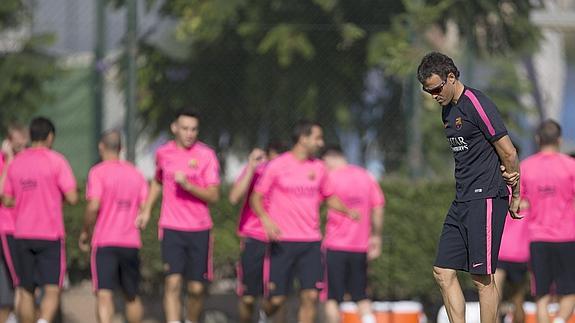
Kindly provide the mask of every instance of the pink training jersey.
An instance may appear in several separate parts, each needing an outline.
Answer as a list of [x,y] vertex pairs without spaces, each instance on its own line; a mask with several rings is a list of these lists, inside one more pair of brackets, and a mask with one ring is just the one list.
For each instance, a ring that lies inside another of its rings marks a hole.
[[36,147],[26,149],[15,156],[8,169],[7,179],[4,188],[4,194],[15,199],[14,213],[15,217],[15,226],[14,237],[25,239],[56,240],[65,236],[62,210],[63,194],[76,189],[76,182],[69,164],[63,155],[44,147]]
[[205,144],[197,142],[188,149],[178,147],[174,141],[170,141],[158,149],[156,153],[156,180],[163,184],[163,192],[160,221],[159,222],[160,228],[164,228],[183,231],[202,231],[212,228],[212,222],[207,203],[197,198],[182,188],[175,181],[174,174],[178,171],[184,172],[191,183],[203,188],[220,184],[219,171],[219,164],[215,152]]
[[[267,240],[267,237],[260,220],[250,206],[250,200],[255,184],[264,172],[267,165],[267,161],[257,166],[254,172],[254,174],[249,186],[243,206],[240,212],[240,219],[238,225],[238,235],[242,237],[248,237],[263,241]],[[247,174],[247,165],[242,171],[239,177],[236,179],[236,183],[240,181]],[[264,198],[264,203],[267,210],[268,200]]]
[[529,216],[528,211],[521,211],[521,215],[525,217],[522,219],[514,219],[508,214],[506,218],[498,259],[503,261],[521,263],[526,263],[529,261],[530,257],[529,245],[530,243],[527,217]]
[[368,248],[369,238],[371,234],[371,216],[373,208],[385,206],[385,199],[382,191],[376,180],[365,170],[356,166],[348,165],[330,172],[329,177],[334,189],[334,195],[338,197],[348,208],[356,210],[360,213],[360,219],[356,221],[337,211],[330,209],[328,211],[325,236],[323,244],[326,248],[334,250],[357,252],[367,252]]
[[[13,209],[4,207],[0,200],[0,233],[13,234],[14,230],[14,226]],[[4,155],[0,153],[0,174],[3,173],[8,166],[4,157]],[[3,192],[3,187],[2,190]]]
[[110,246],[136,248],[141,248],[140,232],[135,224],[141,205],[145,202],[148,192],[148,185],[143,175],[129,162],[115,160],[113,161],[104,161],[94,166],[89,173],[86,191],[86,200],[98,200],[100,204],[97,221],[94,230],[92,241],[92,246]]
[[528,158],[521,163],[521,194],[529,202],[529,214],[527,218],[531,241],[554,242],[562,242],[575,241],[575,160],[565,154],[550,152],[540,152]]
[[264,173],[256,184],[255,191],[269,198],[268,213],[281,232],[279,241],[293,241],[308,242],[321,240],[319,207],[322,201],[327,197],[333,194],[333,189],[329,181],[327,171],[322,161],[316,159],[300,160],[296,159],[290,151],[269,162]]

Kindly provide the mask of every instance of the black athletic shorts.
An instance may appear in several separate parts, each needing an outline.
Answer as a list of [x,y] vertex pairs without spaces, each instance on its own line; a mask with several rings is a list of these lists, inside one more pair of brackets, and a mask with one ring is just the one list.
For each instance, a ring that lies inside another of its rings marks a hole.
[[93,286],[96,291],[101,289],[112,290],[121,289],[125,296],[130,299],[134,299],[139,293],[140,271],[140,265],[139,252],[138,248],[114,247],[107,246],[103,247],[93,247],[92,252],[91,266]]
[[323,273],[322,257],[319,240],[316,242],[274,242],[270,244],[270,273],[269,282],[266,284],[268,296],[287,296],[291,290],[292,278],[297,278],[301,290],[310,289],[316,289],[320,290],[324,287],[322,279]]
[[268,244],[269,243],[252,238],[243,238],[241,249],[240,263],[238,265],[238,289],[237,291],[239,296],[259,296],[263,295],[264,289],[264,262],[268,248]]
[[530,247],[530,265],[532,272],[532,287],[535,289],[531,291],[536,296],[541,296],[549,294],[553,292],[559,295],[566,295],[575,294],[575,242],[531,242]]
[[182,274],[187,281],[208,282],[212,280],[212,272],[211,245],[210,230],[198,231],[194,232],[164,229],[161,245],[162,255],[164,266],[164,271],[166,275],[175,274]]
[[17,249],[16,272],[19,279],[19,286],[32,293],[37,286],[54,285],[62,287],[66,271],[65,247],[62,240],[47,240],[19,239],[15,239]]
[[0,307],[10,307],[14,306],[14,288],[18,282],[18,278],[16,274],[14,263],[14,256],[16,253],[14,237],[10,234],[0,233]]
[[494,198],[482,199],[461,202],[453,201],[445,220],[439,242],[435,266],[442,268],[447,268],[469,272],[473,274],[494,274],[497,267],[498,256],[505,220],[508,210],[508,197],[498,197]]
[[348,292],[351,297],[351,301],[356,302],[367,299],[367,254],[364,252],[351,252],[326,249],[327,297],[328,299],[342,302],[344,298],[344,294]]
[[498,260],[498,269],[505,270],[505,280],[512,284],[517,285],[525,283],[528,276],[529,269],[528,267],[528,263],[524,262],[513,262]]

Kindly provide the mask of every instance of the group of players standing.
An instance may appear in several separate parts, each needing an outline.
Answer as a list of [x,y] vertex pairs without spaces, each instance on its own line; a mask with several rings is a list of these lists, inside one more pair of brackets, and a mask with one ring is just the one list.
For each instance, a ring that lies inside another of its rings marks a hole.
[[[314,322],[316,315],[316,306],[320,296],[327,300],[326,315],[331,322],[338,322],[338,303],[346,297],[358,303],[364,322],[375,322],[367,296],[367,261],[380,255],[384,199],[380,186],[365,170],[348,164],[339,147],[323,149],[323,161],[314,157],[324,148],[322,128],[315,122],[301,121],[293,128],[292,149],[284,153],[279,147],[265,151],[256,148],[250,155],[248,163],[231,189],[229,198],[232,203],[243,201],[238,228],[242,250],[238,267],[238,285],[240,322],[250,322],[254,319],[257,299],[262,298],[259,321],[264,322],[274,315],[274,322],[286,321],[285,304],[295,278],[300,283],[299,322]],[[115,313],[113,291],[120,288],[125,299],[125,315],[128,322],[142,322],[143,307],[139,296],[140,265],[138,251],[142,245],[140,233],[150,221],[155,202],[162,197],[159,225],[159,233],[165,276],[163,301],[166,323],[182,322],[182,290],[186,291],[185,322],[199,322],[206,293],[206,283],[212,280],[213,225],[208,206],[220,198],[219,164],[215,152],[198,140],[200,119],[193,111],[180,110],[171,125],[174,138],[156,151],[156,173],[150,184],[133,165],[120,159],[121,135],[116,130],[104,133],[98,145],[101,161],[90,169],[87,182],[84,226],[79,238],[79,248],[91,254],[92,281],[97,298],[97,317],[100,322],[112,322]],[[20,323],[51,323],[56,315],[66,268],[64,241],[65,233],[62,211],[63,200],[74,205],[78,200],[76,182],[66,158],[51,149],[56,132],[50,119],[38,117],[29,124],[30,146],[25,149],[27,138],[16,144],[15,137],[27,137],[26,128],[11,129],[4,149],[2,171],[2,253],[15,289],[15,310]],[[324,243],[320,228],[320,207],[324,200],[329,210]],[[41,287],[41,302],[36,313],[37,287]],[[10,308],[3,308],[3,321],[7,316]]]

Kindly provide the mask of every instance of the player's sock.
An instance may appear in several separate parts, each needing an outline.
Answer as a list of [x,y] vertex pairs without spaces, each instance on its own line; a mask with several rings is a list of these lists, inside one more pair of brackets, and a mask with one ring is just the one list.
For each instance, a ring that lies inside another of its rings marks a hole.
[[38,318],[37,323],[49,323],[48,320],[44,319],[39,319]]
[[564,319],[560,317],[556,317],[555,319],[554,317],[553,323],[565,323],[565,320]]
[[170,322],[166,322],[169,323],[181,323],[181,321],[168,321]]
[[376,320],[374,315],[372,314],[366,314],[361,317],[361,323],[376,323]]
[[262,310],[259,311],[259,316],[258,323],[268,323],[268,319],[266,313]]

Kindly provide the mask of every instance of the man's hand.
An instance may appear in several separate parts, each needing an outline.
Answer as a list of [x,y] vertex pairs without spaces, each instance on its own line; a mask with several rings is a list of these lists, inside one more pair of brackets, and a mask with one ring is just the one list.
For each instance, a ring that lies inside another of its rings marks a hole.
[[78,245],[80,250],[83,252],[89,252],[90,250],[90,246],[89,235],[86,231],[82,231],[79,237]]
[[270,219],[267,217],[263,218],[261,218],[262,225],[270,241],[274,241],[278,240],[281,234],[281,232],[277,225]]
[[4,139],[2,142],[1,147],[0,149],[5,158],[8,162],[12,160],[14,156],[14,153],[13,148],[11,143],[8,139]]
[[265,151],[259,148],[254,148],[248,157],[248,166],[253,169],[255,169],[260,163],[265,161],[266,158]]
[[521,199],[517,196],[512,196],[512,198],[509,205],[509,210],[510,216],[514,219],[521,219],[525,216],[523,216],[519,214],[520,210],[520,205]]
[[518,172],[510,172],[512,173],[507,172],[505,167],[506,166],[502,165],[500,167],[502,174],[503,178],[507,185],[512,186],[516,186],[519,179],[519,177],[520,177]]
[[380,236],[372,235],[369,239],[368,249],[367,256],[368,260],[373,260],[377,258],[381,255],[381,251],[382,241]]
[[151,216],[151,212],[149,211],[144,211],[141,211],[136,218],[135,223],[136,228],[143,230],[145,229],[148,223]]
[[183,187],[187,184],[187,178],[186,174],[182,171],[176,171],[174,174],[174,179],[176,183]]
[[347,213],[348,217],[353,220],[356,221],[358,221],[360,218],[361,214],[357,210],[353,209],[349,209],[349,211]]

